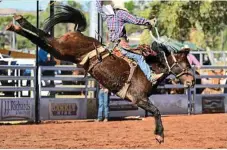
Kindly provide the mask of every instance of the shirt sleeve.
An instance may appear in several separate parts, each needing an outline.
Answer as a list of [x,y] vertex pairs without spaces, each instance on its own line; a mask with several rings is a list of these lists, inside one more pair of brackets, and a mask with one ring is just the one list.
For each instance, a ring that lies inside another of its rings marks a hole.
[[127,23],[129,23],[137,25],[146,25],[151,22],[148,21],[150,20],[148,20],[144,18],[137,17],[133,15],[132,15],[126,11],[120,10],[119,10],[118,14],[120,18],[126,22]]
[[105,19],[106,21],[107,15],[103,12],[100,0],[96,0],[96,5],[98,13],[100,13],[104,21]]

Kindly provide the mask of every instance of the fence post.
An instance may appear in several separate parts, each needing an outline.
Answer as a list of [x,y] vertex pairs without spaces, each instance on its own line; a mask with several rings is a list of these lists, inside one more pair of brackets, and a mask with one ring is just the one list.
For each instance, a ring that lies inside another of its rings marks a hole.
[[188,102],[188,115],[191,115],[192,101],[192,100],[191,97],[192,99],[191,92],[191,88],[187,88]]
[[[193,105],[193,114],[195,114],[195,103],[196,93],[197,95],[196,91],[197,91],[196,87],[196,83],[197,77],[196,78],[197,75],[195,69],[195,67],[193,67],[193,75],[195,78],[195,84],[193,88],[193,95],[192,99]],[[200,75],[200,72],[199,73]],[[200,82],[200,84],[201,84],[201,83]]]
[[[196,68],[195,65],[192,69],[193,71],[193,75],[195,78],[195,83],[194,87],[191,87],[191,91],[193,91],[193,95],[191,95],[191,115],[192,113],[195,114],[195,100],[196,96],[197,92],[196,94],[197,90],[196,85],[197,77],[195,77],[199,74],[196,73]],[[199,73],[200,75],[200,72]]]
[[[188,102],[188,115],[191,115],[192,113],[192,90],[193,92],[193,100],[194,100],[196,92],[196,88],[192,87],[188,88],[187,88]],[[194,78],[195,76],[195,82],[196,80],[195,74],[196,76],[195,69],[196,69],[194,65],[192,68]]]
[[[38,55],[38,45],[36,45],[36,62],[35,77],[35,93],[34,91],[35,95],[35,123],[39,124],[38,123],[40,122],[39,105],[39,100],[40,102],[39,95],[39,83],[38,79],[39,75],[39,71],[37,70],[39,70]],[[37,21],[36,23],[38,29],[39,27],[39,0],[37,0]]]
[[37,65],[34,70],[35,74],[34,76],[35,78],[35,83],[34,81],[35,85],[34,91],[35,97],[35,123],[37,123],[37,125],[40,121],[40,115],[39,111],[40,105],[39,107],[40,103],[40,92],[39,77],[39,68]]

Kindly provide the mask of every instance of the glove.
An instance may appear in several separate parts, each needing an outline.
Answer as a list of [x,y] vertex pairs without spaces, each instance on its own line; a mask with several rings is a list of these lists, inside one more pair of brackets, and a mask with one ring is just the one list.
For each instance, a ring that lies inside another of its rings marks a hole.
[[149,23],[147,26],[148,29],[151,30],[152,30],[153,26]]
[[157,22],[157,18],[154,18],[150,20],[150,24],[153,26],[155,26]]

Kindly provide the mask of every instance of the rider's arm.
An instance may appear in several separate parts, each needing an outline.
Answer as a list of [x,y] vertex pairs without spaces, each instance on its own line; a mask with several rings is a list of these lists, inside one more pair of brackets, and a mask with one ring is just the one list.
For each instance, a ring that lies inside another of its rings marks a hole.
[[128,11],[119,10],[118,12],[118,16],[123,20],[128,23],[134,24],[137,25],[150,25],[150,21],[144,18],[140,18],[133,15],[127,12]]
[[100,0],[96,0],[96,5],[98,13],[100,13],[104,21],[105,19],[106,21],[107,15],[103,12]]

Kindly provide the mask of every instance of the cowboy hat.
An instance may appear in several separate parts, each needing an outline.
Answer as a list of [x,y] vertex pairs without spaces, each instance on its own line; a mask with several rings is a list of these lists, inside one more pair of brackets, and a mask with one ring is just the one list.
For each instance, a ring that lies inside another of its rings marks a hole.
[[116,9],[120,9],[128,12],[128,9],[123,6],[124,5],[115,4],[114,7]]

